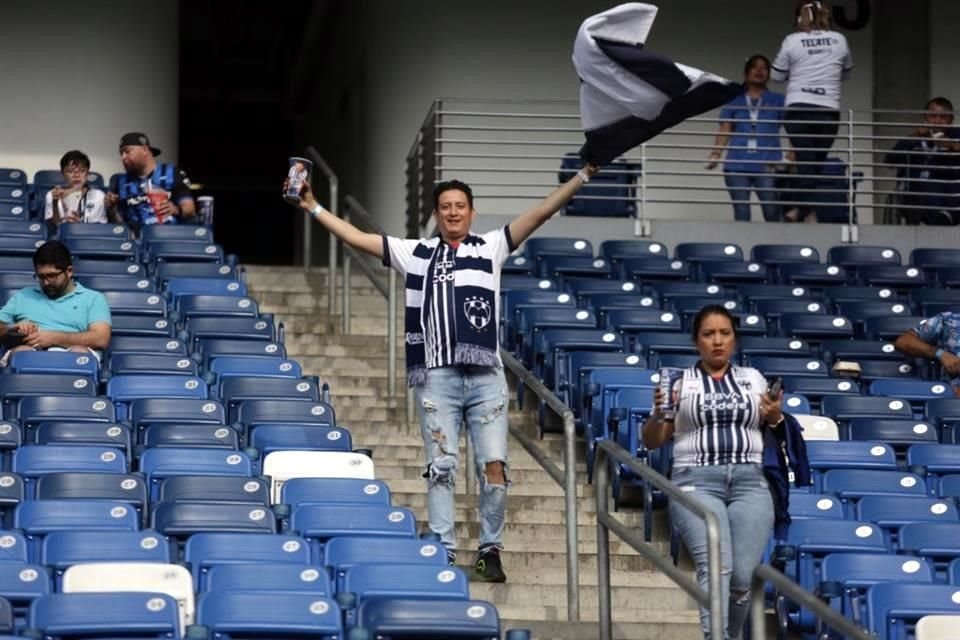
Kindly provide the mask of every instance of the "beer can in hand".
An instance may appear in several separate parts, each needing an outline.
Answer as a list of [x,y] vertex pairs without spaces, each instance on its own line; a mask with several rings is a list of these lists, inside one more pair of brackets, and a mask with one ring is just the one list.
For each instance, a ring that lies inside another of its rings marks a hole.
[[207,195],[197,197],[199,223],[202,225],[209,226],[213,224],[214,214],[214,200],[213,196],[205,196]]
[[312,168],[312,162],[307,159],[299,157],[291,157],[289,160],[288,181],[287,188],[284,194],[286,200],[295,204],[300,202],[304,187],[309,181]]
[[677,382],[682,379],[683,373],[683,369],[667,367],[663,367],[659,369],[659,387],[663,398],[663,402],[661,406],[661,412],[665,420],[671,421],[675,419],[677,410],[677,398],[674,397],[674,388]]

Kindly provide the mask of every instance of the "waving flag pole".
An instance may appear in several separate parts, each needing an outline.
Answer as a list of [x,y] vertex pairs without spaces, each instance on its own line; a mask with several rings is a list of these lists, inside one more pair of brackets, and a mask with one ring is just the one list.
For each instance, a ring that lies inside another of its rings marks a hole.
[[580,94],[581,119],[587,140],[579,154],[588,163],[605,166],[624,153],[688,118],[698,115],[727,103],[743,91],[742,86],[719,76],[675,62],[669,58],[645,48],[645,43],[658,11],[657,6],[641,3],[626,3],[588,18],[581,24],[574,43],[573,62],[581,81]]

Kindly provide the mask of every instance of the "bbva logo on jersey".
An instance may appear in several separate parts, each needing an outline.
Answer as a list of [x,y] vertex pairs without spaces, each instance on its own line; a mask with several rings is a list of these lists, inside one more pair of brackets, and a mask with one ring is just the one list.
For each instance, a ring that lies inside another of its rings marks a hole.
[[464,312],[467,319],[471,326],[478,331],[484,329],[490,322],[492,318],[492,309],[490,303],[479,297],[469,297],[464,303]]

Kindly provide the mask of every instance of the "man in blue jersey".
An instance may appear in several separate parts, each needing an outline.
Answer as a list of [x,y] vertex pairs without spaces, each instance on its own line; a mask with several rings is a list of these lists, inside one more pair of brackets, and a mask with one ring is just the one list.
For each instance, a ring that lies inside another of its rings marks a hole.
[[73,280],[72,257],[67,247],[59,241],[49,241],[38,248],[33,257],[37,286],[27,287],[16,293],[0,310],[0,339],[12,346],[0,363],[5,366],[10,354],[17,351],[38,350],[71,351],[89,353],[99,358],[99,353],[108,347],[111,337],[111,316],[108,304],[102,293],[86,288]]
[[175,224],[192,220],[196,212],[195,203],[190,188],[190,182],[185,173],[172,164],[156,162],[156,157],[161,153],[160,149],[153,147],[145,133],[126,133],[120,140],[119,150],[125,173],[111,183],[105,202],[108,210],[115,221],[125,223],[137,231],[146,225],[159,224]]

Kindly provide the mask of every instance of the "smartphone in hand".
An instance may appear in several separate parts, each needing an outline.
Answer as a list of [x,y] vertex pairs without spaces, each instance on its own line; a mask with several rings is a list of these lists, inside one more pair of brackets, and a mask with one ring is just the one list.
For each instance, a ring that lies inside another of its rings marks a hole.
[[767,392],[769,399],[775,401],[779,400],[780,395],[782,391],[783,385],[782,378],[777,377],[771,384],[769,384]]

